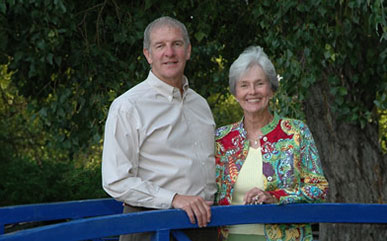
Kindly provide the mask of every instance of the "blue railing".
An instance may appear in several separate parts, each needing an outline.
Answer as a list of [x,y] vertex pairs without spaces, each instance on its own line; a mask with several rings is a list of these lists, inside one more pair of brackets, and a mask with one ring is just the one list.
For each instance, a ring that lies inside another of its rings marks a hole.
[[[155,240],[160,241],[168,241],[171,233],[180,241],[189,240],[179,229],[196,228],[197,226],[190,223],[184,211],[180,210],[173,210],[151,211],[139,213],[121,214],[122,204],[111,199],[99,199],[97,200],[89,200],[48,204],[24,205],[0,208],[0,226],[23,222],[72,219],[69,221],[0,235],[0,241],[27,240],[32,241],[37,240],[41,241],[50,240],[64,241],[73,240],[87,240],[115,236],[125,233],[156,231]],[[208,226],[218,226],[238,224],[261,223],[369,223],[373,224],[387,223],[387,204],[344,204],[326,203],[324,204],[299,204],[277,205],[217,206],[212,207],[212,219]]]

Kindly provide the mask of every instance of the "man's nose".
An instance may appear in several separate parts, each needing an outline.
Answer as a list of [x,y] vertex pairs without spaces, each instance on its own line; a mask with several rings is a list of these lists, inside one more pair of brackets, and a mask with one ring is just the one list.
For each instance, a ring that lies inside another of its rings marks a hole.
[[167,45],[165,51],[165,55],[169,57],[173,56],[175,52],[175,51],[172,45]]

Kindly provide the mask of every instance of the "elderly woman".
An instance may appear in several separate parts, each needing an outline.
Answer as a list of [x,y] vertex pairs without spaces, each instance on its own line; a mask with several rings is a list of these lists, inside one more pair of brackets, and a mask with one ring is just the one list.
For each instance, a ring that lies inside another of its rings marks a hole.
[[[217,198],[218,205],[269,204],[305,203],[320,202],[326,198],[328,183],[324,176],[316,147],[311,133],[306,124],[299,120],[281,117],[269,110],[269,103],[278,87],[277,75],[273,65],[261,48],[253,46],[246,49],[231,66],[229,76],[229,86],[231,92],[239,103],[244,112],[244,118],[239,122],[218,128],[216,134],[216,156],[218,193]],[[251,240],[312,240],[312,232],[310,224],[250,224],[230,226],[221,228],[221,240],[236,240],[240,241]]]

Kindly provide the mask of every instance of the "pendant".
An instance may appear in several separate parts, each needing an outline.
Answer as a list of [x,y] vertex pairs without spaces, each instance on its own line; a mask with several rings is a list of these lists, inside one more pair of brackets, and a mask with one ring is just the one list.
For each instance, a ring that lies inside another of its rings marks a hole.
[[258,140],[254,140],[254,145],[257,145],[258,144]]

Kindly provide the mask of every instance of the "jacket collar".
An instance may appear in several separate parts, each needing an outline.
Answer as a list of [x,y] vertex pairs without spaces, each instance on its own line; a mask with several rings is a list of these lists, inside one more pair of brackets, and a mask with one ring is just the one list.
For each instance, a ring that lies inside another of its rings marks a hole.
[[[272,121],[263,127],[261,129],[263,135],[266,135],[275,129],[279,122],[281,118],[277,113],[274,113],[274,116]],[[242,117],[242,118],[237,125],[237,129],[240,133],[240,134],[245,140],[247,137],[247,132],[244,127],[244,117]]]

